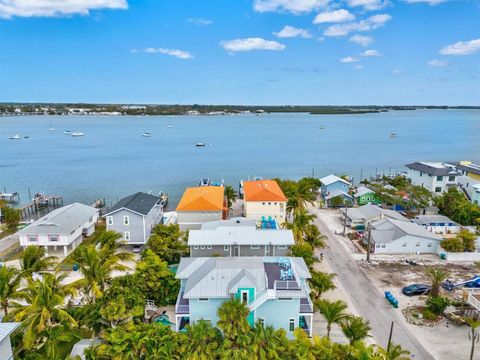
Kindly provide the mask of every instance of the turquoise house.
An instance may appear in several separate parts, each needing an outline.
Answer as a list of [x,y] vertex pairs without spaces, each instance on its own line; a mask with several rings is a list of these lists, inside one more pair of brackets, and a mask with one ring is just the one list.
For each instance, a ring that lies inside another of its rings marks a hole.
[[223,302],[232,298],[238,298],[247,305],[250,310],[248,319],[251,326],[258,322],[266,326],[285,329],[289,338],[293,338],[293,332],[295,328],[299,327],[312,337],[313,315],[313,305],[309,295],[310,291],[307,279],[311,277],[303,258],[289,257],[232,257],[228,258],[216,257],[198,257],[196,258],[182,258],[177,271],[176,277],[181,280],[181,286],[175,307],[176,331],[185,331],[187,325],[192,324],[200,320],[209,321],[215,327],[219,319],[216,312]]
[[[353,205],[353,197],[349,194],[349,190],[351,186],[351,183],[335,175],[329,175],[320,179],[321,184],[321,195],[325,202],[328,207],[343,206],[346,204]],[[335,200],[331,200],[335,198],[340,198],[343,200],[341,204],[337,204]]]

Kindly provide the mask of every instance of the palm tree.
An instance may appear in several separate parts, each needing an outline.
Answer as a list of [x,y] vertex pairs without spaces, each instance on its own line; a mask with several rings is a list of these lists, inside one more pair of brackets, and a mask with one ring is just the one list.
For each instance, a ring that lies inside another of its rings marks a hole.
[[225,185],[224,193],[227,200],[227,203],[228,209],[231,209],[233,204],[235,201],[237,197],[236,193],[232,186],[228,185],[226,187]]
[[217,312],[219,319],[217,325],[227,339],[234,340],[241,335],[249,334],[250,326],[247,317],[249,315],[250,311],[246,305],[239,299],[232,299],[227,301],[226,301],[219,307]]
[[396,344],[391,344],[389,348],[386,350],[380,347],[378,347],[378,349],[377,353],[382,360],[410,360],[410,352],[406,350],[403,349],[400,345]]
[[22,277],[18,270],[14,268],[9,267],[3,265],[0,269],[0,305],[6,317],[8,314],[8,309],[10,305],[10,300],[15,299],[21,298],[22,294],[19,290],[20,285]]
[[316,302],[315,305],[324,316],[327,322],[327,338],[330,339],[330,333],[332,324],[336,323],[338,324],[348,316],[345,312],[347,308],[346,303],[340,300],[339,301],[331,302],[323,299]]
[[327,238],[326,236],[321,234],[317,226],[313,224],[309,224],[311,225],[306,226],[305,231],[304,240],[309,243],[314,247],[324,248],[326,244],[325,241]]
[[116,240],[120,239],[121,235],[112,231],[104,231],[99,237],[100,248],[98,249],[92,244],[77,248],[72,257],[75,262],[79,264],[79,269],[84,277],[72,283],[72,286],[81,289],[87,298],[89,303],[94,303],[98,297],[102,296],[105,290],[107,284],[111,278],[112,271],[125,271],[130,269],[129,267],[120,263],[120,261],[125,261],[133,259],[133,254],[124,252],[117,251],[121,244]]
[[369,332],[371,329],[369,322],[360,317],[350,316],[346,318],[340,324],[343,333],[349,340],[351,346],[358,341],[363,340],[369,336]]
[[222,343],[222,336],[219,330],[206,321],[200,320],[188,327],[186,334],[181,334],[183,346],[182,347],[185,358],[192,360],[212,360],[218,358],[218,352]]
[[282,355],[288,347],[288,341],[286,338],[285,330],[281,329],[277,330],[270,326],[265,326],[258,322],[255,326],[252,336],[252,342],[250,347],[251,353],[250,358],[262,360],[267,360],[282,359]]
[[465,318],[465,320],[469,326],[470,326],[471,330],[468,334],[469,340],[471,341],[471,345],[470,360],[473,360],[473,357],[475,348],[475,344],[479,341],[480,335],[477,331],[478,330],[476,329],[480,327],[480,321],[477,317],[473,318]]
[[326,273],[313,270],[311,272],[311,278],[308,280],[313,292],[314,300],[319,300],[323,293],[330,290],[334,290],[336,287],[333,282],[333,278],[337,275],[333,273]]
[[442,267],[436,266],[438,267],[432,266],[427,266],[425,270],[425,273],[431,282],[431,286],[430,295],[433,296],[438,296],[440,292],[440,288],[442,283],[449,277],[450,273],[451,272]]
[[39,246],[28,246],[23,253],[20,259],[21,268],[26,276],[31,276],[35,272],[39,272],[47,270],[52,267],[55,263],[56,257],[52,256],[46,256],[46,252],[44,248]]
[[286,209],[289,214],[296,216],[301,211],[306,209],[307,204],[313,205],[317,197],[315,191],[310,183],[300,181],[289,189],[287,205]]
[[297,243],[302,243],[306,236],[306,232],[311,222],[317,217],[313,214],[309,214],[307,210],[303,209],[298,211],[292,222],[285,222],[281,225],[287,229],[292,230],[294,238]]
[[64,305],[66,297],[75,295],[75,290],[70,286],[61,285],[68,275],[64,274],[58,275],[59,274],[44,273],[39,280],[30,280],[23,297],[26,301],[28,305],[20,306],[12,311],[13,318],[17,321],[22,321],[23,337],[23,346],[27,349],[32,349],[36,343],[41,343],[45,341],[44,337],[49,329],[53,326],[60,324],[67,326],[76,326],[77,324],[74,318],[64,310]]

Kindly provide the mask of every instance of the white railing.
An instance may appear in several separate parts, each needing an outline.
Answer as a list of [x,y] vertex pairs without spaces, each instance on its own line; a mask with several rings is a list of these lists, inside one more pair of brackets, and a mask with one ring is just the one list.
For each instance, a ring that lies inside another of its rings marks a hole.
[[[178,295],[175,307],[175,312],[178,314],[188,314],[189,312],[189,304],[180,304],[180,302],[183,296],[183,290],[181,290]],[[187,301],[189,301],[188,298]]]
[[274,289],[277,290],[298,290],[301,288],[300,287],[299,283],[295,280],[275,280],[274,283]]
[[480,311],[480,300],[479,300],[474,296],[476,295],[480,297],[480,289],[463,289],[463,290],[467,295],[467,303],[475,308]]
[[267,300],[276,298],[276,294],[275,290],[268,289],[264,291],[263,291],[258,294],[257,294],[256,298],[252,297],[252,301],[251,302],[249,298],[249,302],[248,306],[251,312],[252,311],[253,311],[261,305]]

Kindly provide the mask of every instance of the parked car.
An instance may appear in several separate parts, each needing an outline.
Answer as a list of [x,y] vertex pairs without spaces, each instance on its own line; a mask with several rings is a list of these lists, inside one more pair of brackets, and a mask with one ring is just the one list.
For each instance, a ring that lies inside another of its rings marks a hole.
[[143,245],[134,245],[133,248],[133,253],[141,253],[143,250]]
[[430,291],[430,286],[423,284],[412,284],[402,289],[402,293],[407,296],[411,296],[428,294]]

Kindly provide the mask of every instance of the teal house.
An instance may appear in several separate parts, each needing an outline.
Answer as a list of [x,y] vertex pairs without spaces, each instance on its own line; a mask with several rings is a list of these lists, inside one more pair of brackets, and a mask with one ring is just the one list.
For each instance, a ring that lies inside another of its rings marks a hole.
[[250,310],[248,319],[251,326],[258,322],[266,326],[271,326],[276,329],[282,328],[286,330],[288,337],[293,338],[293,330],[299,327],[312,337],[313,315],[313,305],[309,295],[310,291],[307,279],[311,277],[303,258],[289,257],[198,257],[194,258],[182,258],[175,276],[182,281],[175,308],[176,331],[185,331],[187,326],[200,320],[208,321],[215,327],[219,319],[216,312],[223,302],[232,298],[238,298],[247,305]]
[[325,177],[320,178],[321,186],[320,192],[323,199],[328,207],[339,207],[353,204],[353,197],[349,194],[349,190],[352,184],[344,179],[335,175],[329,175]]
[[360,206],[370,204],[378,205],[382,203],[377,194],[372,190],[364,186],[358,186],[357,190],[353,196],[355,200],[356,204]]

